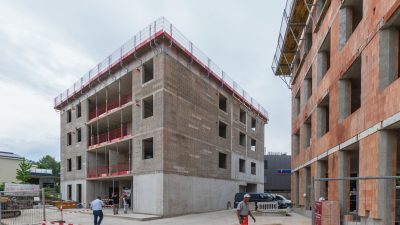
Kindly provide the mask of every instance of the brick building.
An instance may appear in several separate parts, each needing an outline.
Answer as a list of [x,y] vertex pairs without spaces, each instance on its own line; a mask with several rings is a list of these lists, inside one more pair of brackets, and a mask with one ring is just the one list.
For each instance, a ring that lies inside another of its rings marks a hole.
[[[275,74],[284,80],[291,89],[292,93],[292,200],[300,209],[310,210],[311,198],[318,199],[322,197],[330,201],[339,203],[341,219],[347,221],[356,220],[370,224],[394,224],[396,207],[395,196],[396,184],[394,179],[363,179],[370,176],[376,177],[393,176],[399,173],[399,140],[398,130],[400,123],[400,82],[398,78],[400,64],[399,50],[400,0],[288,0],[286,6],[277,48],[272,67]],[[311,193],[311,177],[318,178],[337,178],[354,177],[361,180],[355,182],[348,179],[325,182],[313,182],[315,192]],[[350,201],[351,195],[355,196],[355,205]]]
[[166,216],[225,209],[233,200],[235,193],[241,191],[263,191],[263,172],[264,126],[268,119],[267,112],[165,19],[161,18],[144,29],[93,69],[70,88],[55,99],[55,106],[61,113],[61,187],[63,199],[74,200],[84,203],[91,201],[97,196],[107,198],[114,192],[131,194],[133,212],[163,215]]

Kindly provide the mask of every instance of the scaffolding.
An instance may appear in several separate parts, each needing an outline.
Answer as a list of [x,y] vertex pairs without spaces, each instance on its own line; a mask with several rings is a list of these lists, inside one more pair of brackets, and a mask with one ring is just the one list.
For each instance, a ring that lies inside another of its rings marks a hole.
[[296,70],[299,66],[301,60],[306,54],[301,54],[302,49],[302,45],[304,45],[304,32],[313,21],[314,24],[313,12],[318,4],[313,4],[314,0],[287,0],[283,14],[276,48],[271,67],[274,74],[283,80],[288,87],[291,88],[293,77],[295,74]]
[[150,46],[153,50],[157,45],[156,39],[160,38],[165,38],[170,40],[171,44],[177,47],[190,58],[190,62],[198,64],[204,70],[206,75],[211,77],[218,82],[225,88],[232,93],[233,96],[240,99],[245,105],[249,107],[262,118],[268,122],[268,112],[264,108],[233,80],[209,58],[202,52],[167,20],[163,17],[161,17],[139,32],[134,37],[129,40],[118,49],[92,69],[69,88],[54,99],[54,108],[58,110],[65,106],[71,101],[91,89],[92,86],[109,76],[115,71],[119,70],[133,57],[134,60],[141,60],[136,57],[137,52],[146,46]]

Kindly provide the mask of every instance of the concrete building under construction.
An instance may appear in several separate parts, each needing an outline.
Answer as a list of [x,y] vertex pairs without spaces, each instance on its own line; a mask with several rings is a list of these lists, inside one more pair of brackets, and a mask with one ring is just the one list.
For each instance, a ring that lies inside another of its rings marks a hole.
[[292,200],[298,209],[307,210],[314,209],[315,221],[321,220],[320,213],[313,202],[321,198],[328,200],[321,204],[330,204],[329,217],[333,224],[399,224],[399,197],[396,193],[396,180],[400,170],[400,138],[399,134],[400,120],[400,82],[398,78],[400,67],[399,35],[400,17],[399,0],[288,0],[283,17],[275,56],[272,65],[273,72],[287,83],[292,92]]
[[166,19],[160,18],[148,26],[90,71],[70,88],[55,98],[55,109],[60,110],[61,138],[61,187],[63,199],[87,203],[97,196],[108,198],[112,192],[131,194],[133,212],[168,216],[196,212],[201,212],[226,209],[228,205],[233,203],[234,194],[240,191],[263,192],[263,184],[264,126],[268,120],[267,112],[173,26]]

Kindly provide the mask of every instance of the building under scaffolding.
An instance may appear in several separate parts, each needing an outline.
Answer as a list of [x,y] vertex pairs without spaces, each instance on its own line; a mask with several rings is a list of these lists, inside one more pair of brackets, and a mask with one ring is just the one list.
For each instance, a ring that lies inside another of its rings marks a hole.
[[292,92],[292,200],[297,211],[313,214],[314,224],[398,224],[400,212],[398,181],[400,170],[400,107],[398,95],[400,91],[400,82],[398,76],[400,69],[399,31],[400,19],[399,0],[382,1],[378,0],[288,0],[284,12],[275,55],[272,64],[274,74],[284,80]]
[[84,205],[98,196],[107,199],[114,192],[129,195],[134,212],[162,215],[166,216],[225,209],[233,203],[234,193],[241,191],[263,191],[263,181],[264,127],[268,120],[268,113],[235,82],[231,79],[165,19],[161,18],[142,30],[120,48],[90,71],[70,88],[55,98],[55,109],[61,111],[61,186],[63,199],[79,201]]

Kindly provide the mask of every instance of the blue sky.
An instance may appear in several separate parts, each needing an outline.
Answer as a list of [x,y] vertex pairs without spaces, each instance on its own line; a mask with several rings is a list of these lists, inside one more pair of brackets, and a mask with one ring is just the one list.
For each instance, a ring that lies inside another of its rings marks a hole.
[[269,111],[270,121],[265,128],[267,151],[290,152],[290,128],[291,124],[290,101],[290,92],[281,80],[273,75],[270,66],[275,50],[283,9],[286,1],[282,0],[236,1],[175,0],[155,1],[104,1],[100,0],[78,1],[55,1],[47,0],[25,1],[7,0],[0,3],[0,95],[0,151],[12,151],[35,161],[47,153],[58,159],[60,154],[59,131],[59,115],[53,108],[54,97],[70,86],[84,74],[140,30],[159,17],[164,16],[231,77],[238,83]]

